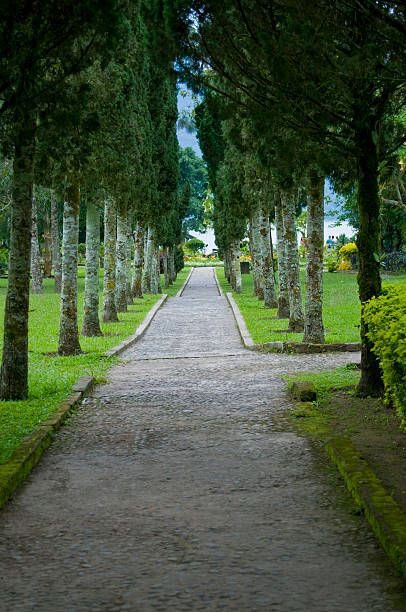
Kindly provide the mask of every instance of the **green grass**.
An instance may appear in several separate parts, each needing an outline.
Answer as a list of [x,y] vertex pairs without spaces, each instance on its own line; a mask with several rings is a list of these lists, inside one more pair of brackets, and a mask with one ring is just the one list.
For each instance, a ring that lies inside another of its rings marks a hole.
[[[323,318],[326,331],[325,336],[326,343],[339,342],[360,342],[360,305],[357,287],[356,274],[342,272],[332,273],[324,272],[323,277],[324,287]],[[254,342],[258,344],[275,341],[302,341],[302,334],[283,333],[275,333],[275,330],[286,330],[288,326],[288,319],[273,319],[276,315],[276,309],[263,309],[263,302],[253,295],[253,283],[252,274],[242,276],[242,294],[232,294],[241,311]],[[224,276],[224,269],[217,268],[217,273],[220,284],[224,292],[232,292],[231,288]],[[384,283],[406,283],[406,275],[394,276],[382,279]],[[304,296],[305,271],[301,270],[302,291]]]
[[[118,358],[105,358],[103,353],[134,333],[136,329],[153,305],[160,299],[161,295],[147,295],[142,299],[136,299],[128,312],[119,314],[120,323],[101,324],[102,332],[113,335],[95,338],[79,337],[83,354],[70,357],[57,356],[59,320],[60,296],[53,292],[53,280],[44,279],[44,295],[30,295],[29,332],[29,397],[27,401],[0,402],[0,463],[6,461],[24,437],[30,433],[57,408],[59,404],[69,393],[71,387],[79,376],[91,375],[100,381],[107,369],[116,362]],[[84,286],[84,268],[79,268],[78,295],[79,331],[82,321]],[[0,278],[0,337],[3,337],[4,306],[8,280]],[[178,274],[177,282],[164,292],[171,296],[175,296],[190,271],[185,269]],[[99,283],[102,290],[102,276]]]
[[340,389],[344,387],[354,386],[358,384],[360,376],[360,370],[351,364],[347,364],[346,366],[340,366],[331,371],[311,372],[301,372],[294,374],[289,374],[283,377],[289,382],[289,388],[294,381],[311,381],[315,386],[317,390],[317,396],[320,401],[322,399],[334,389]]

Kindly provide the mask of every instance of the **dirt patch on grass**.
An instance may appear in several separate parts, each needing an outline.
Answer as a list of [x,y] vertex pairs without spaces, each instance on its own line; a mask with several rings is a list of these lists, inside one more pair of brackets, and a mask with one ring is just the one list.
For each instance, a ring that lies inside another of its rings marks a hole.
[[355,396],[352,389],[347,388],[335,391],[320,403],[320,410],[327,418],[327,423],[335,435],[349,438],[383,483],[386,489],[406,512],[406,434],[399,429],[400,421],[393,408],[384,406],[381,400],[370,398],[363,399]]

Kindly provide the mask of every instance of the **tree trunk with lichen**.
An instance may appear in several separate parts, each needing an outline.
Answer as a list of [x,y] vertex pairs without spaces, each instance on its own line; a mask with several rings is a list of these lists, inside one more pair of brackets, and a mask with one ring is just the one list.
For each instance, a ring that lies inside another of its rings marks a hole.
[[282,206],[280,199],[275,204],[275,223],[277,239],[277,258],[278,280],[278,308],[277,317],[281,319],[289,318],[290,314],[289,305],[289,297],[287,279],[287,269],[286,246],[284,242],[283,229]]
[[162,294],[162,289],[160,271],[160,250],[158,245],[157,244],[155,251],[155,269],[156,273],[155,280],[156,293],[161,294]]
[[132,283],[132,294],[134,298],[141,298],[143,297],[141,288],[142,282],[143,256],[144,252],[144,230],[143,225],[138,221],[134,233],[134,241],[135,245],[134,258],[134,265]]
[[51,232],[52,254],[52,262],[54,273],[54,293],[61,293],[62,276],[60,248],[59,231],[59,225],[58,204],[55,192],[51,189]]
[[258,257],[257,250],[256,237],[257,239],[255,224],[255,211],[253,211],[250,216],[249,225],[249,246],[251,258],[251,264],[253,279],[253,294],[256,298],[259,294],[260,288],[260,278]]
[[264,308],[278,308],[278,302],[276,294],[275,281],[273,266],[272,252],[270,234],[269,214],[266,207],[262,207],[260,210],[260,214],[259,218],[260,222],[259,233],[260,240],[261,258],[263,282],[264,304]]
[[127,305],[133,305],[132,286],[132,265],[131,267],[132,259],[132,220],[128,217],[126,227],[126,285]]
[[46,206],[43,217],[43,226],[44,248],[43,260],[44,270],[44,278],[51,278],[52,268],[51,245],[50,217],[49,206]]
[[66,190],[66,198],[64,203],[63,224],[62,267],[62,285],[58,353],[65,356],[73,355],[81,353],[81,349],[79,341],[77,313],[77,272],[80,196],[79,183],[74,179],[70,179],[70,184]]
[[106,197],[104,211],[104,271],[103,294],[102,322],[119,322],[116,307],[115,297],[116,289],[116,207],[114,199],[110,197]]
[[289,324],[288,329],[292,332],[303,332],[304,328],[304,318],[300,278],[299,255],[298,250],[296,226],[295,203],[294,194],[290,191],[281,191],[283,230],[284,241],[286,248],[287,280],[289,299]]
[[307,214],[307,232],[306,281],[305,314],[305,321],[303,341],[321,344],[325,343],[323,319],[323,254],[324,232],[324,176],[315,170],[311,170],[310,175]]
[[242,279],[240,263],[240,241],[238,240],[233,243],[234,262],[235,276],[235,286],[234,288],[236,293],[240,294],[242,291]]
[[127,223],[127,205],[121,202],[117,205],[117,231],[116,254],[116,306],[117,312],[127,312],[127,247],[126,243]]
[[[365,302],[375,296],[379,296],[381,292],[381,280],[378,256],[380,249],[380,221],[379,217],[380,205],[378,191],[378,161],[377,148],[373,138],[374,124],[370,129],[365,128],[357,132],[358,168],[358,205],[360,217],[360,223],[357,241],[359,265],[357,278],[362,314]],[[361,314],[361,377],[357,389],[357,393],[362,396],[379,396],[383,394],[383,388],[382,375],[377,357],[373,352],[373,344],[367,337],[368,327]]]
[[146,246],[144,261],[144,271],[142,283],[142,289],[143,293],[149,294],[154,293],[154,280],[156,274],[154,268],[155,237],[155,232],[151,225],[149,225],[148,228]]
[[41,268],[41,262],[38,238],[38,225],[37,220],[38,216],[35,195],[33,196],[32,209],[31,244],[31,264],[32,286],[32,294],[43,294],[43,284]]
[[163,246],[163,262],[164,282],[164,287],[166,290],[169,286],[169,277],[168,256],[168,247]]
[[99,255],[100,245],[100,216],[98,204],[90,197],[87,202],[86,221],[86,255],[85,278],[84,308],[81,335],[91,337],[102,336],[99,319],[99,271],[100,259]]
[[28,395],[28,326],[31,244],[32,200],[33,196],[35,136],[36,125],[35,117],[28,116],[23,118],[16,133],[14,150],[12,194],[10,245],[9,252],[8,284],[4,318],[4,332],[2,361],[0,381],[0,399],[5,400],[15,400],[26,399]]
[[252,214],[252,237],[254,260],[253,259],[254,291],[260,301],[264,300],[264,279],[263,256],[261,242],[261,237],[260,228],[261,224],[260,219],[260,209],[257,205]]

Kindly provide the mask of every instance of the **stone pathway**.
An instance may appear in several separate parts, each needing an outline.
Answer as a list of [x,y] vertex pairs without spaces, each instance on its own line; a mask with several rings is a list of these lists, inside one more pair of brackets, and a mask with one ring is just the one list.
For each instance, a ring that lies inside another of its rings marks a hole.
[[122,355],[125,360],[110,371],[108,384],[97,387],[76,416],[58,434],[55,442],[13,499],[0,513],[0,611],[191,611],[296,611],[385,612],[405,609],[406,592],[363,519],[350,513],[346,491],[337,481],[325,455],[314,450],[291,429],[285,413],[289,405],[280,373],[329,368],[355,359],[353,354],[294,355],[258,354],[243,350],[227,301],[218,295],[211,269],[196,269],[182,297],[169,299],[142,340]]

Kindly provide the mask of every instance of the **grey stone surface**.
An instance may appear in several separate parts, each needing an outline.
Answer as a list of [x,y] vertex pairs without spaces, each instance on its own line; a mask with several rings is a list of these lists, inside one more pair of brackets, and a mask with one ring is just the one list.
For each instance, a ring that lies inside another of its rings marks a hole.
[[259,354],[242,349],[230,309],[215,287],[210,270],[196,269],[182,298],[171,298],[157,315],[143,339],[125,353],[125,360],[110,371],[108,384],[94,388],[81,409],[57,435],[55,442],[14,498],[0,513],[1,610],[80,611],[195,611],[296,611],[385,612],[405,609],[405,583],[393,574],[391,566],[362,517],[350,514],[346,490],[331,482],[327,456],[310,447],[308,441],[293,432],[285,411],[291,406],[280,373],[331,368],[354,357],[346,354],[293,355]]

